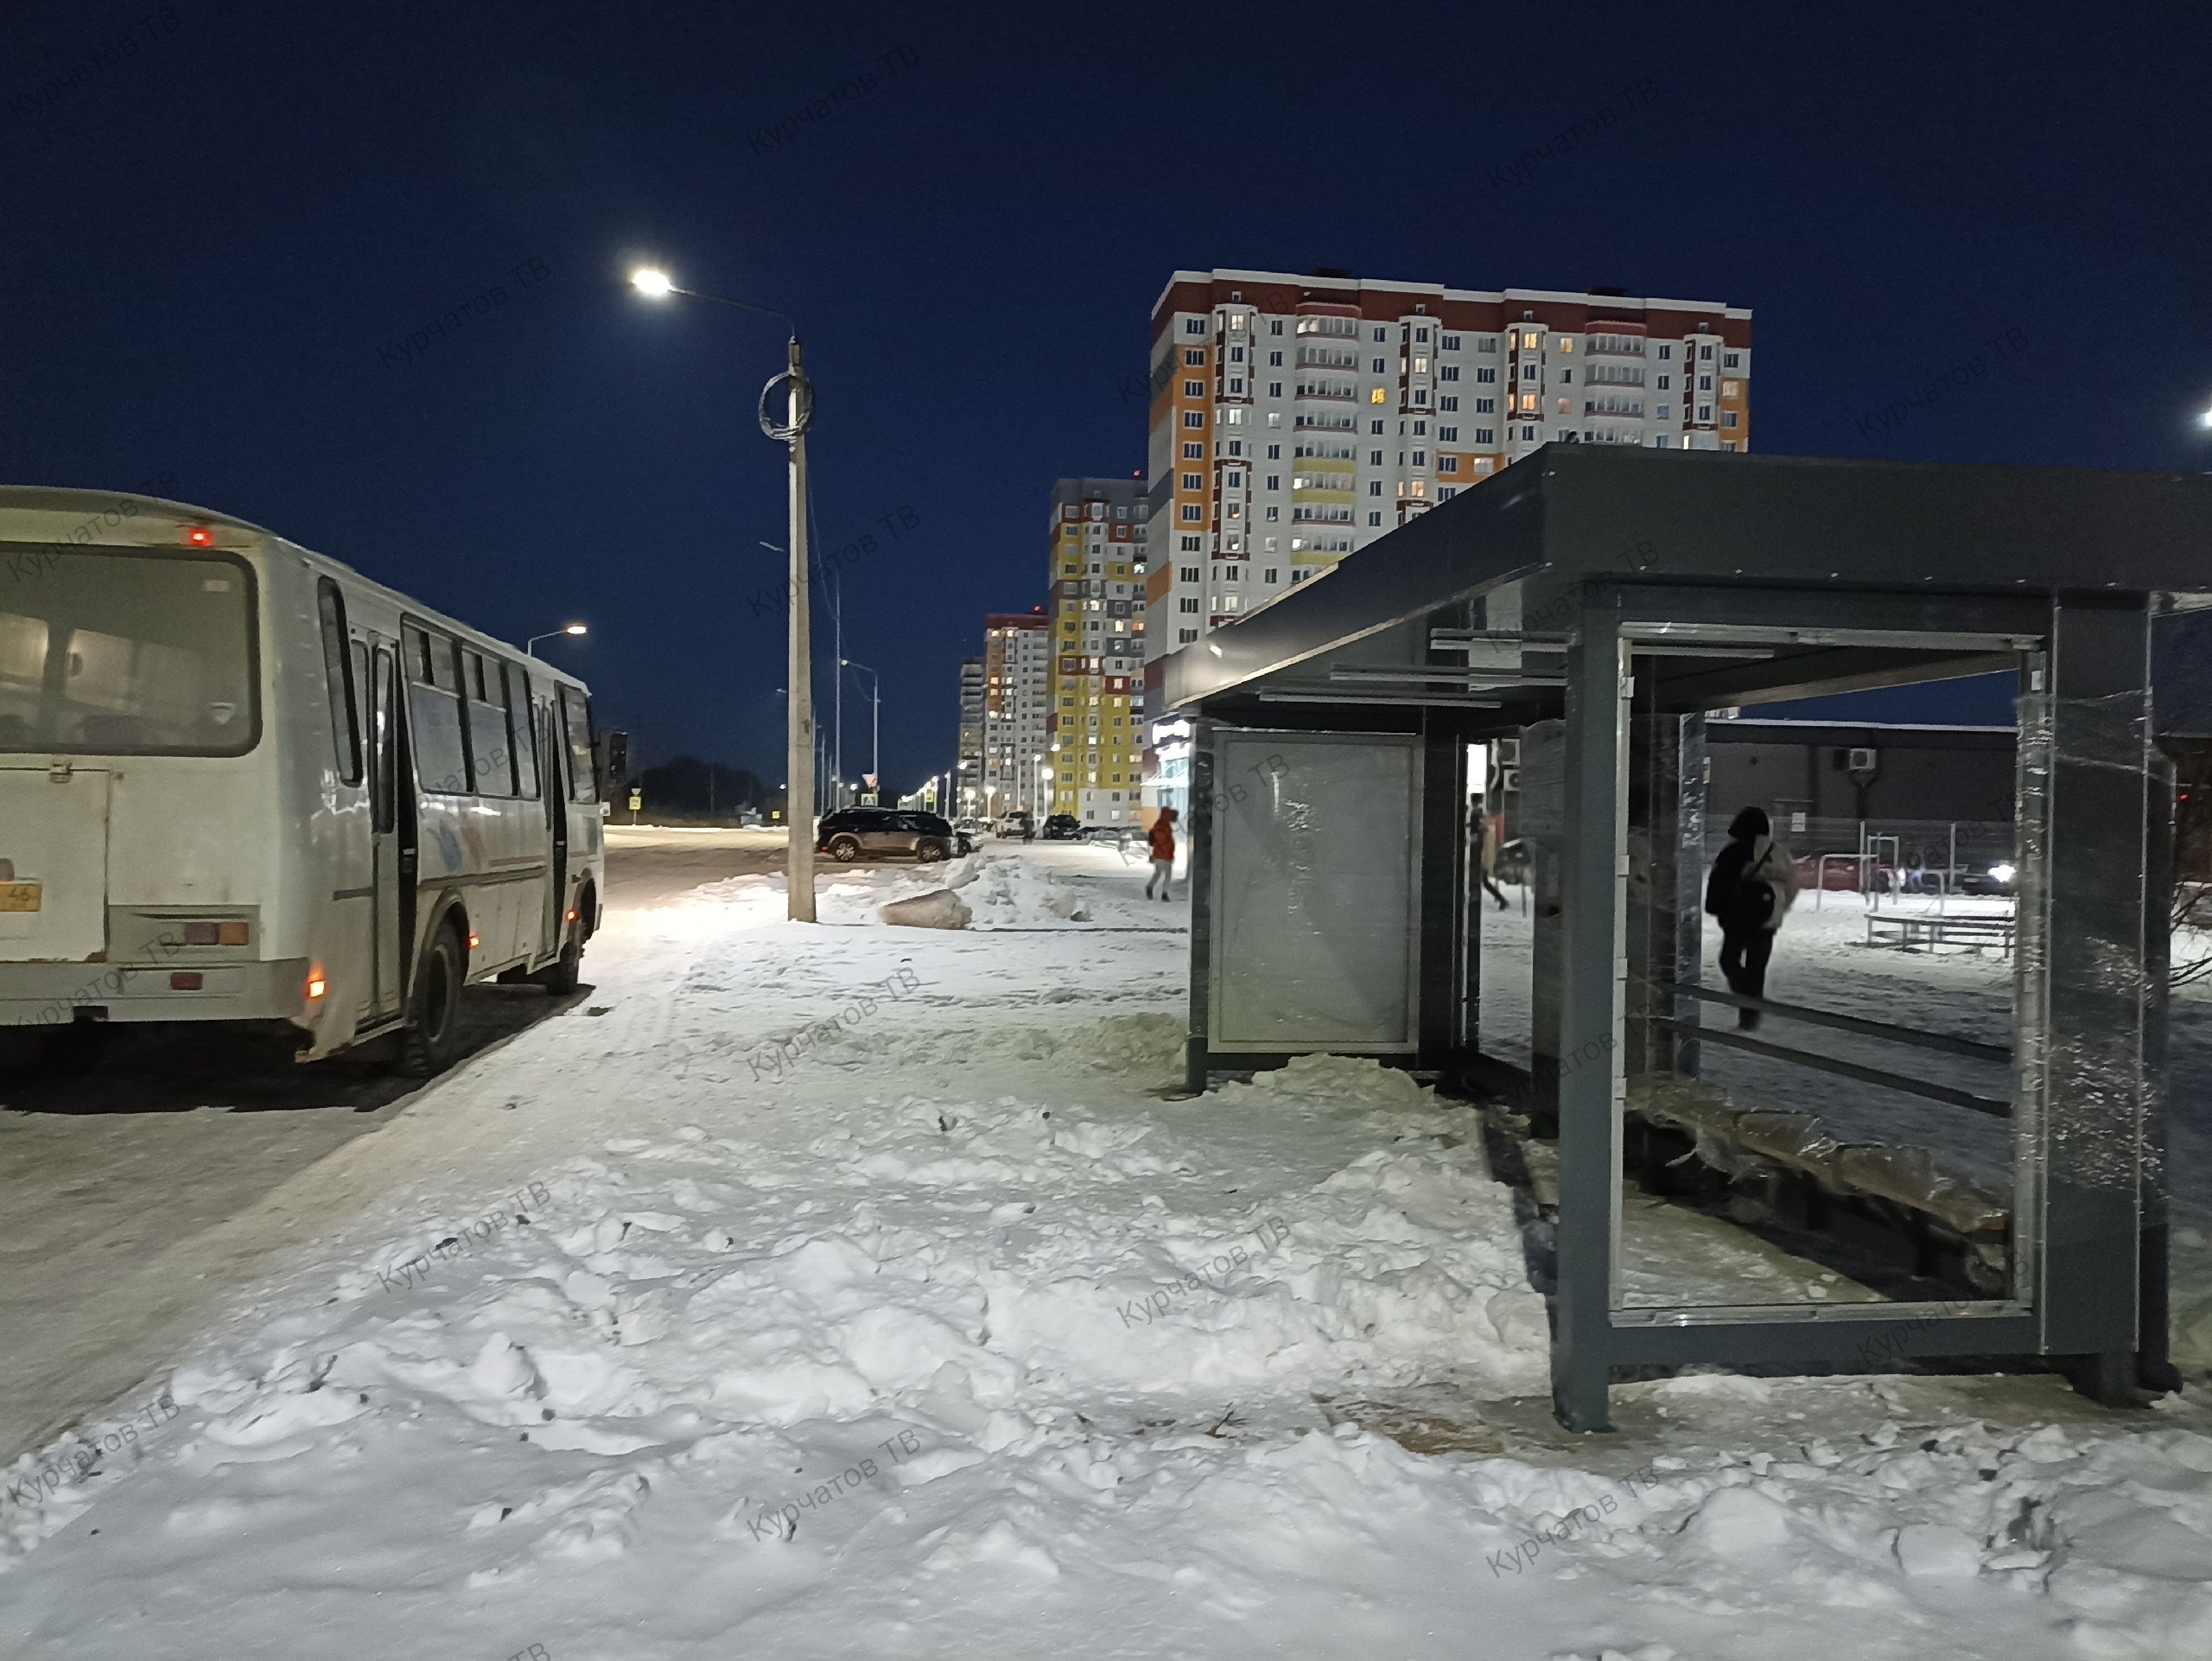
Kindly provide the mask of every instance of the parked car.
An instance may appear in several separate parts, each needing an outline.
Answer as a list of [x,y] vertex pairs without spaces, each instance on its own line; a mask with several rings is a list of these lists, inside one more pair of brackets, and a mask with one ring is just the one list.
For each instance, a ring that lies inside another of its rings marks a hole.
[[1119,824],[1096,824],[1083,828],[1082,837],[1085,841],[1122,845],[1137,833],[1135,826]]
[[1078,840],[1082,834],[1082,825],[1074,816],[1065,813],[1056,813],[1046,818],[1042,830],[1042,835],[1046,840]]
[[957,834],[969,837],[971,842],[979,841],[988,835],[993,834],[992,828],[987,820],[973,817],[963,817],[953,822],[953,828]]
[[839,862],[850,862],[864,855],[877,857],[906,856],[927,863],[973,851],[973,839],[936,814],[923,811],[870,807],[852,807],[835,811],[823,817],[818,830],[817,851]]
[[1033,817],[1029,810],[1018,808],[1010,811],[1005,817],[1001,832],[1003,837],[1009,839],[1027,839],[1033,837]]

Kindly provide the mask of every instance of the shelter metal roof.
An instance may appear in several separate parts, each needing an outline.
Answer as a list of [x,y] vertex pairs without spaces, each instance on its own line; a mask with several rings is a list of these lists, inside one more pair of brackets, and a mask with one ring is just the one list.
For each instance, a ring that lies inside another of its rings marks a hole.
[[[1166,708],[1191,709],[1227,699],[1487,707],[1478,670],[1446,673],[1438,652],[1510,654],[1524,697],[1554,703],[1578,586],[1592,579],[1649,589],[1794,595],[1802,627],[1781,646],[1728,666],[1672,662],[1668,680],[1680,707],[1715,707],[1766,697],[1887,684],[2005,665],[2006,633],[2030,628],[2056,593],[2108,595],[2114,603],[2164,610],[2212,602],[2212,475],[1663,451],[1554,443],[1433,509],[1255,613],[1172,656],[1166,669]],[[1977,628],[1946,639],[1929,605],[1930,632],[1915,652],[1901,652],[1849,627],[1851,595],[1980,601]],[[1729,638],[1726,608],[1705,609],[1694,637],[1709,643]],[[1475,599],[1493,614],[1475,624]]]

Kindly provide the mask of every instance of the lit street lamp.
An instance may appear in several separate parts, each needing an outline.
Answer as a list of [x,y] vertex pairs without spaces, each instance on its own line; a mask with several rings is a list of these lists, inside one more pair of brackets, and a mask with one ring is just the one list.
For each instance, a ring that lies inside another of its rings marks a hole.
[[[813,414],[813,388],[805,376],[795,323],[786,314],[741,301],[677,287],[664,271],[644,268],[632,272],[632,283],[640,294],[657,300],[677,294],[778,317],[790,328],[786,368],[765,384],[757,414],[764,434],[788,446],[789,494],[790,621],[787,712],[787,916],[792,920],[816,921],[813,870],[815,835],[811,812],[802,822],[798,805],[812,802],[815,788],[815,738],[812,710],[807,543],[807,482],[804,438]],[[771,415],[771,401],[779,388],[787,395],[781,420]]]
[[537,641],[563,635],[582,637],[588,632],[585,624],[575,623],[561,628],[530,637],[526,643],[526,655],[535,656],[534,647]]

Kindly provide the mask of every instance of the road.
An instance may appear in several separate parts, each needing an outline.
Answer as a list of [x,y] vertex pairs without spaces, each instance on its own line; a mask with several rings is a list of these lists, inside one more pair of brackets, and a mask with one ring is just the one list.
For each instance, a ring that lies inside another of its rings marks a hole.
[[[423,1088],[367,1060],[341,1056],[304,1067],[270,1040],[188,1030],[116,1028],[100,1065],[81,1076],[0,1074],[0,1464],[132,1388],[216,1305],[252,1280],[269,1251],[319,1234],[370,1200],[394,1176],[372,1153],[333,1158],[405,1113]],[[704,881],[783,868],[782,831],[609,826],[607,907],[615,912],[661,905]],[[590,987],[558,1000],[533,987],[471,987],[462,1000],[466,1055],[480,1055],[537,1022],[589,1006]]]

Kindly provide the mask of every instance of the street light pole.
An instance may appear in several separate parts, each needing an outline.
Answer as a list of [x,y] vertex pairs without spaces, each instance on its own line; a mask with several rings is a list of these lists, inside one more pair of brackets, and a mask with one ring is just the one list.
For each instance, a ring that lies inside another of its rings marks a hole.
[[[735,299],[677,287],[664,272],[645,268],[632,272],[632,283],[641,294],[658,299],[674,293],[778,317],[790,328],[786,368],[765,384],[757,414],[764,434],[788,446],[791,593],[787,709],[787,916],[792,920],[815,922],[814,866],[814,726],[811,696],[806,462],[804,440],[813,413],[814,391],[805,374],[795,322],[787,314]],[[787,396],[782,419],[772,415],[771,404],[779,387]]]
[[871,772],[878,780],[877,789],[880,789],[880,675],[873,667],[851,660],[840,658],[840,666],[866,671],[871,677]]
[[[790,780],[786,801],[812,803],[814,740],[811,690],[805,436],[813,413],[813,389],[804,373],[802,351],[794,329],[787,348],[787,367],[763,387],[759,414],[762,430],[770,438],[785,440],[788,448],[791,597],[788,673],[787,767]],[[810,811],[803,824],[795,810],[791,815],[787,850],[787,917],[792,921],[815,922],[814,824]],[[771,413],[771,401],[780,385],[787,395],[784,418],[779,423]]]

